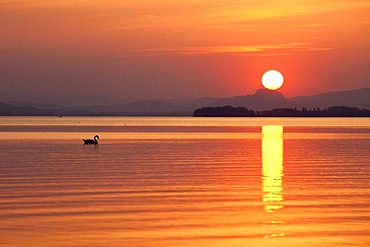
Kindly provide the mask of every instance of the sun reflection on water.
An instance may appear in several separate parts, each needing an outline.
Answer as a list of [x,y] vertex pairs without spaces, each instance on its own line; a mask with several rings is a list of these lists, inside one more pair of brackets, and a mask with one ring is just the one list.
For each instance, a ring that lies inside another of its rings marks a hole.
[[[262,185],[264,208],[267,213],[272,214],[278,210],[283,208],[282,202],[283,200],[283,130],[283,126],[277,125],[266,125],[262,127]],[[280,237],[284,236],[284,233],[273,233],[265,236],[265,238],[276,237]],[[284,224],[281,221],[271,220],[268,225],[274,226]]]

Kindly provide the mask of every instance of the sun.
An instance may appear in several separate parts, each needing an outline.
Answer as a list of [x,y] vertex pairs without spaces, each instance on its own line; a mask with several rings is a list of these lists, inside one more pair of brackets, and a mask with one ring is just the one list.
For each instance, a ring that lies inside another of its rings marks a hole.
[[276,90],[280,88],[283,84],[284,82],[284,78],[282,74],[279,71],[275,70],[270,70],[266,72],[265,72],[262,77],[262,83],[264,87],[270,90]]

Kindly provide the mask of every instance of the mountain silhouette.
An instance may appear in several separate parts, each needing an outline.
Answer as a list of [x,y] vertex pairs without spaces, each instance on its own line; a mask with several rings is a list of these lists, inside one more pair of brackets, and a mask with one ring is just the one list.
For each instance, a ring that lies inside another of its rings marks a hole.
[[[308,109],[315,108],[327,108],[333,106],[341,106],[356,107],[360,109],[370,109],[370,88],[359,89],[344,91],[324,93],[315,95],[290,98],[285,98],[281,92],[264,89],[259,89],[252,95],[244,95],[240,96],[219,98],[213,97],[206,97],[194,99],[162,100],[140,100],[132,101],[107,97],[103,96],[99,97],[90,95],[68,94],[68,97],[62,98],[67,94],[59,94],[58,98],[48,102],[46,97],[37,98],[38,94],[27,94],[25,98],[20,97],[24,94],[13,94],[13,98],[10,93],[0,93],[0,101],[5,102],[0,104],[0,115],[118,115],[141,115],[145,116],[162,115],[176,115],[191,116],[194,110],[203,107],[220,107],[224,106],[241,107],[257,111],[271,110],[277,108],[293,108],[302,109],[303,106]],[[53,97],[56,94],[50,94],[49,97]],[[67,102],[73,98],[75,99],[67,104]],[[110,102],[114,102],[114,104],[107,104]]]
[[1,102],[0,103],[0,115],[5,116],[12,116],[14,115],[19,116],[19,115],[30,116],[28,115],[34,116],[43,115],[47,115],[48,113],[42,110],[30,106],[24,105],[26,106],[15,106]]
[[287,104],[286,100],[283,94],[277,91],[273,91],[266,89],[258,89],[254,95],[238,96],[230,98],[223,99],[215,101],[207,106],[223,106],[228,105],[236,107],[245,107],[249,109],[260,110],[267,110],[272,108],[281,107],[285,107]]
[[22,103],[28,102],[28,105],[34,104],[43,105],[57,105],[65,107],[77,106],[84,105],[109,105],[123,103],[123,100],[112,97],[107,96],[87,94],[73,93],[18,93],[0,92],[0,101],[7,103],[13,102],[19,106],[19,102]]
[[328,107],[336,105],[340,105],[345,106],[361,108],[370,109],[370,88],[365,88],[352,90],[332,92],[323,93],[309,96],[296,97],[288,99],[288,106],[295,107],[299,108],[303,107],[310,108],[319,108]]

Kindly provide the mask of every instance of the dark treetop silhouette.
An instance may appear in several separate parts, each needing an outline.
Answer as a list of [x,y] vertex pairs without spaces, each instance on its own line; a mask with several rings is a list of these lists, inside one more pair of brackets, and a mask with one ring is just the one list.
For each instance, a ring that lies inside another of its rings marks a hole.
[[83,139],[85,145],[86,144],[98,144],[98,141],[99,137],[100,136],[96,135],[95,134],[94,139]]
[[277,108],[270,110],[263,111],[259,111],[249,110],[243,107],[222,106],[224,107],[206,107],[194,110],[193,117],[370,117],[370,110],[366,109],[359,109],[354,107],[340,106],[334,106],[323,109],[318,108],[312,109],[308,109],[304,107],[300,111],[295,108]]

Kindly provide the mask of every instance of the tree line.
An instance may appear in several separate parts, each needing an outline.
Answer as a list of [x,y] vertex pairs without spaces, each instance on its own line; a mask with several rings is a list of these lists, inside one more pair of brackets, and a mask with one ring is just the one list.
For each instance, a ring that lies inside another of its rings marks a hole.
[[195,110],[193,114],[194,117],[370,117],[370,110],[366,109],[360,109],[355,107],[341,106],[334,106],[322,109],[318,108],[308,109],[304,107],[300,110],[296,108],[277,108],[270,110],[258,111],[250,110],[244,107],[223,106],[221,107],[205,107]]

